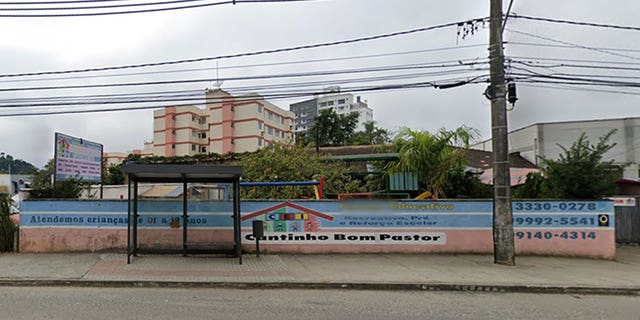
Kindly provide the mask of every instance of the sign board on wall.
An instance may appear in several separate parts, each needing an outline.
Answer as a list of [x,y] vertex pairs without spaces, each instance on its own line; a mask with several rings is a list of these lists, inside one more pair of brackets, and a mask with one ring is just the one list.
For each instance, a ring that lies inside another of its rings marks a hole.
[[634,207],[636,204],[636,199],[633,197],[611,197],[610,200],[613,200],[614,204],[614,206],[627,206]]
[[[254,244],[251,225],[255,219],[264,223],[264,236],[260,239],[267,251],[296,253],[359,252],[412,252],[489,253],[493,250],[492,229],[492,203],[488,201],[366,201],[242,201],[242,241],[247,249]],[[516,249],[519,254],[532,254],[586,256],[612,259],[615,255],[615,225],[612,201],[518,201],[513,203]],[[65,243],[71,235],[84,229],[94,239],[101,237],[107,239],[127,227],[127,209],[125,201],[56,201],[54,205],[45,201],[28,201],[23,204],[21,238],[29,240],[33,250],[45,250],[36,247],[40,238],[42,247],[50,243],[52,239],[60,239],[55,243]],[[231,238],[233,234],[232,203],[228,201],[194,201],[188,203],[190,240],[204,242],[212,235]],[[175,232],[182,232],[182,201],[141,201],[138,227],[151,231],[144,233],[149,237],[156,236],[163,239],[175,239]],[[150,243],[156,243],[156,238],[149,238]]]
[[70,179],[81,179],[85,181],[97,182],[101,182],[102,176],[102,152],[103,148],[102,144],[97,143],[59,133],[55,133],[55,180],[58,181]]

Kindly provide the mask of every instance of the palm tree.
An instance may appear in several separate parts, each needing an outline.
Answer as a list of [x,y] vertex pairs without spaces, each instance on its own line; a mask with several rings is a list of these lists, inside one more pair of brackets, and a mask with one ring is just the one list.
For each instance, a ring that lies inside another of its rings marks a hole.
[[405,127],[394,139],[394,144],[398,154],[398,161],[388,166],[388,173],[407,172],[412,172],[418,175],[420,185],[437,198],[444,196],[443,188],[452,170],[462,168],[466,161],[465,150],[478,134],[476,129],[462,126],[452,131],[440,129],[436,135],[426,131],[415,131]]

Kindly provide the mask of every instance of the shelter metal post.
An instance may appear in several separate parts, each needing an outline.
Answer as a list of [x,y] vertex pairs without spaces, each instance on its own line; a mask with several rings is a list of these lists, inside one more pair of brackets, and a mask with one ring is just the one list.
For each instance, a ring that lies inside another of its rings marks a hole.
[[127,264],[131,264],[131,209],[131,179],[129,176],[128,185],[127,210]]
[[235,232],[234,237],[235,235],[236,249],[236,254],[239,260],[239,264],[242,264],[242,258],[241,237],[242,239],[241,232],[241,227],[240,204],[240,184],[238,180],[233,182],[234,198],[233,196],[234,202],[234,220]]
[[133,218],[134,216],[133,223],[133,256],[137,256],[138,252],[138,197],[138,182],[134,180],[134,187],[133,194],[134,192],[133,200],[134,198],[133,209]]
[[187,187],[186,176],[185,178],[183,174],[183,179],[185,179],[183,183],[183,256],[187,256],[187,230],[188,224],[187,203]]

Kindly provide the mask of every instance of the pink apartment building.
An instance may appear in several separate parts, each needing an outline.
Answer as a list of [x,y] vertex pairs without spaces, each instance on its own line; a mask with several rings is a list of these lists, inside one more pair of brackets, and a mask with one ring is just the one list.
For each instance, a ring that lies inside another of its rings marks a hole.
[[[253,94],[238,96],[233,96],[223,90],[215,89],[205,91],[206,101],[204,108],[196,106],[187,106],[167,107],[154,111],[153,133],[153,142],[147,142],[144,149],[131,152],[146,156],[150,155],[163,156],[181,156],[208,153],[226,154],[230,152],[238,153],[252,151],[278,143],[288,145],[294,143],[293,121],[295,116],[292,112],[284,110],[265,100],[259,95]],[[119,163],[127,155],[120,153],[109,153],[105,155],[110,163]]]

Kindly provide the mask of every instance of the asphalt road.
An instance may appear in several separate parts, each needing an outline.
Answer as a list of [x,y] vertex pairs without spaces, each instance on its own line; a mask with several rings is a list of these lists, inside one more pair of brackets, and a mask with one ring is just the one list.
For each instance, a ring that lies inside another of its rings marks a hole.
[[640,319],[640,297],[620,296],[583,296],[565,295],[444,292],[365,291],[349,290],[289,290],[179,289],[160,288],[154,289],[116,288],[36,287],[0,287],[0,318],[5,319],[172,319],[324,319],[541,319]]

